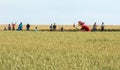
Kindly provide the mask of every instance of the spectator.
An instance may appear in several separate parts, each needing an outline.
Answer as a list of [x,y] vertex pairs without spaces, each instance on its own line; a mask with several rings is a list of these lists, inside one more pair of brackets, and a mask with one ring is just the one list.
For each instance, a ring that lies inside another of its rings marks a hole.
[[12,23],[12,29],[14,32],[15,28],[16,23]]
[[64,29],[63,26],[60,28],[63,33],[63,31]]
[[4,27],[4,31],[7,31],[7,29],[8,28]]
[[104,22],[102,22],[101,27],[101,31],[104,31],[104,26],[105,28]]
[[96,21],[93,26],[92,31],[97,31],[97,28]]
[[53,29],[53,25],[51,23],[50,27],[50,31],[54,30]]
[[8,30],[11,30],[11,25],[9,23],[8,28]]
[[38,31],[37,28],[36,26],[34,31],[37,32]]
[[54,22],[53,29],[54,30],[56,30],[56,26],[57,27],[55,23]]
[[27,31],[29,31],[30,25],[31,24],[27,24],[26,27]]
[[18,27],[19,32],[21,29],[22,31],[23,24],[22,26],[22,22],[21,21]]

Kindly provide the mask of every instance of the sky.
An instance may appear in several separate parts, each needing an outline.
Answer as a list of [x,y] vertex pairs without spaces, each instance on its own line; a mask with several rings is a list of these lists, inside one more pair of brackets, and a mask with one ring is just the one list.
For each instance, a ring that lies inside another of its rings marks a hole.
[[7,24],[13,22],[17,22],[19,24],[21,22],[23,22],[25,24],[29,23],[30,24],[35,24],[44,25],[54,23],[64,25],[70,25],[74,23],[76,23],[80,20],[84,22],[89,25],[93,25],[95,21],[99,26],[103,21],[106,25],[120,25],[120,6],[120,0],[0,0],[0,24]]

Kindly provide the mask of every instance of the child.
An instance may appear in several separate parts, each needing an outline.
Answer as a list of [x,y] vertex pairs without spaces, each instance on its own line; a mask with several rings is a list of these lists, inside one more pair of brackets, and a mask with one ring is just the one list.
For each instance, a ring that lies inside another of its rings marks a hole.
[[36,26],[34,31],[37,32],[38,31],[37,28]]
[[7,29],[8,28],[4,27],[4,31],[7,31]]

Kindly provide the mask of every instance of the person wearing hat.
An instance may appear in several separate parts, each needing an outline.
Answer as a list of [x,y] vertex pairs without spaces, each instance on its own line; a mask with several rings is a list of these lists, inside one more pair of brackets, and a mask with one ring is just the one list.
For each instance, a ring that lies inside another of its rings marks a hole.
[[[79,30],[84,31],[90,32],[91,31],[89,27],[87,25],[86,26],[84,22],[80,21],[79,20],[78,25],[81,26],[81,29]],[[78,28],[74,26],[73,25],[74,28],[78,29],[80,28]]]

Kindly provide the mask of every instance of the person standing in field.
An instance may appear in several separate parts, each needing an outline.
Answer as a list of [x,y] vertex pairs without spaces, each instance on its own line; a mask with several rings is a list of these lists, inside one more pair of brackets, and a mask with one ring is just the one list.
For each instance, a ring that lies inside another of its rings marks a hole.
[[36,26],[34,31],[37,32],[38,31],[37,28]]
[[53,25],[51,23],[50,27],[50,31],[54,30],[53,29]]
[[16,23],[12,23],[12,29],[14,32],[15,28]]
[[8,30],[11,30],[11,25],[9,23],[8,28]]
[[20,31],[22,31],[22,28],[23,26],[21,21],[20,23],[17,30]]
[[104,31],[104,26],[105,28],[104,22],[102,22],[101,27],[101,31]]
[[26,27],[26,28],[28,32],[30,28],[30,24],[27,24]]
[[55,23],[54,22],[53,29],[54,30],[56,31],[56,27],[57,27]]
[[23,28],[23,25],[21,21],[20,26],[20,30],[24,29]]
[[64,29],[62,25],[60,29],[61,29],[61,31],[62,33]]
[[7,31],[7,29],[8,28],[4,27],[4,31]]
[[[79,30],[84,31],[90,32],[91,31],[89,27],[87,25],[86,26],[84,22],[80,21],[79,20],[78,25],[81,26],[81,29]],[[78,29],[80,28],[78,28],[73,25],[74,28]]]
[[97,31],[97,26],[96,21],[93,26],[92,31]]

